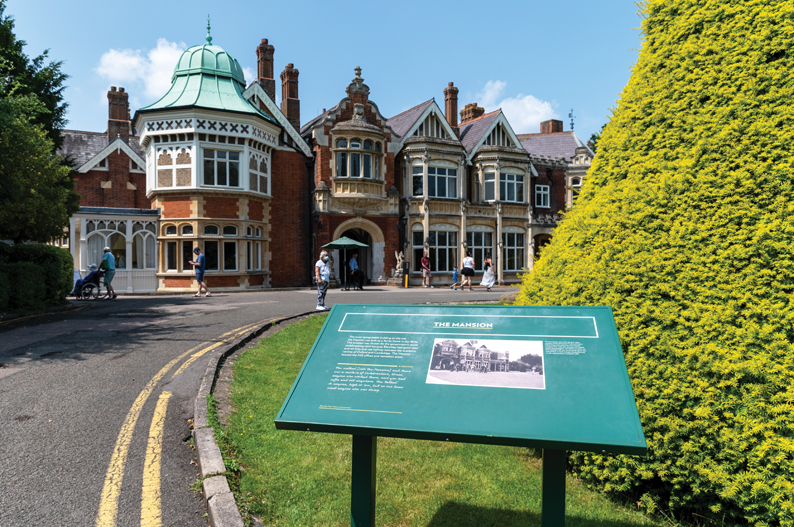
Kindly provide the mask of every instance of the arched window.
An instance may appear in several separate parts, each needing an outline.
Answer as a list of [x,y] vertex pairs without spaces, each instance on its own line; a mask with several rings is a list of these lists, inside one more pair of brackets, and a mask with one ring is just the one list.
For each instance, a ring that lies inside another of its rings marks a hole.
[[133,260],[132,265],[132,269],[152,269],[156,268],[156,242],[154,236],[145,232],[139,232],[134,235],[132,247]]
[[214,225],[206,225],[204,228],[204,235],[207,236],[217,236],[219,235],[219,231],[218,226]]
[[193,226],[191,225],[186,225],[182,227],[182,235],[187,236],[192,236],[193,234]]
[[260,237],[262,236],[261,231],[261,229],[260,228],[256,228],[256,237]]
[[336,147],[335,152],[336,166],[335,177],[339,178],[344,177],[380,180],[382,157],[382,146],[380,142],[376,142],[370,139],[350,138],[352,139],[337,139],[335,143]]
[[173,225],[168,225],[170,226],[166,226],[165,231],[166,236],[173,236],[177,234],[177,227]]
[[224,226],[223,229],[223,236],[237,236],[237,228],[234,226]]
[[252,227],[248,226],[246,229],[246,236],[250,237],[253,236],[253,231]]
[[581,185],[581,181],[580,178],[572,178],[571,182],[571,186],[575,187],[579,187]]

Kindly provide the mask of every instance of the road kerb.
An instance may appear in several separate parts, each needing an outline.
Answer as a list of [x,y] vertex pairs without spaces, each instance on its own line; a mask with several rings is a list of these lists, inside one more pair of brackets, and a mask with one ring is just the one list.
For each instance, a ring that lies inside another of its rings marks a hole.
[[[207,395],[211,394],[221,358],[227,357],[264,332],[274,326],[296,318],[317,314],[317,311],[310,311],[286,317],[275,319],[253,328],[225,347],[220,347],[209,357],[203,379],[194,402],[194,410],[193,431],[203,492],[211,527],[244,527],[243,521],[233,495],[229,490],[228,482],[225,475],[225,468],[220,450],[215,441],[213,428],[209,427]],[[226,492],[217,492],[222,489],[224,483]],[[211,479],[213,483],[207,484]]]

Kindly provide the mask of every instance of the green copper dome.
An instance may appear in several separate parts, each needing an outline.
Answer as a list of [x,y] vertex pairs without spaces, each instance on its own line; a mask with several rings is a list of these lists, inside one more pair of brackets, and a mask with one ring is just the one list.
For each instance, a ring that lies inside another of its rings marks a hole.
[[256,115],[276,124],[275,119],[255,107],[244,98],[243,93],[245,89],[245,78],[239,62],[219,46],[213,45],[208,26],[208,33],[205,44],[191,47],[182,53],[173,74],[171,88],[160,100],[139,110],[144,112],[149,111],[195,107]]
[[208,43],[200,46],[193,46],[184,52],[178,62],[172,78],[172,82],[181,75],[200,73],[232,78],[245,86],[245,80],[242,68],[237,60],[220,47]]

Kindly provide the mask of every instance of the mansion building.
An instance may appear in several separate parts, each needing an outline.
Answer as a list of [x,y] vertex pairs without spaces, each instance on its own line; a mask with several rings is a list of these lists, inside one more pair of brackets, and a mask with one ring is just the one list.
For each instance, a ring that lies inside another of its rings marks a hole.
[[[281,103],[277,106],[273,46],[264,38],[256,48],[258,80],[247,86],[239,62],[214,43],[208,33],[205,44],[186,49],[175,66],[171,88],[158,101],[131,114],[125,88],[110,87],[107,133],[65,130],[61,155],[74,159],[76,191],[81,195],[81,209],[71,218],[67,239],[57,241],[73,253],[76,270],[101,261],[103,247],[109,246],[118,264],[114,285],[119,292],[182,292],[196,290],[189,263],[194,246],[201,247],[206,257],[206,281],[212,289],[235,290],[309,285],[320,246],[346,235],[369,246],[359,253],[359,265],[371,283],[385,284],[394,276],[399,252],[404,253],[410,284],[421,284],[419,259],[427,250],[436,282],[450,282],[453,265],[460,267],[466,252],[471,250],[479,274],[486,253],[492,253],[498,283],[517,283],[522,270],[531,270],[537,250],[550,239],[561,212],[572,205],[594,155],[573,131],[563,132],[561,120],[542,122],[540,133],[516,134],[501,109],[487,114],[474,102],[458,113],[458,89],[451,82],[444,90],[443,111],[433,98],[393,117],[382,116],[358,68],[343,97],[329,110],[301,125],[297,69],[289,63],[281,74]],[[335,275],[339,276],[344,254],[331,251]]]

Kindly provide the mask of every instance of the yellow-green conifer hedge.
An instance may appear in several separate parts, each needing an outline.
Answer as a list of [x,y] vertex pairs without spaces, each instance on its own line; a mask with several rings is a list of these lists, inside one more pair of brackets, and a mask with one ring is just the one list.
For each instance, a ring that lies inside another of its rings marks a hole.
[[794,3],[790,1],[650,0],[644,7],[643,42],[637,64],[599,144],[599,151],[575,208],[565,217],[531,273],[527,273],[517,303],[528,305],[607,305],[613,308],[649,448],[647,457],[574,454],[574,471],[591,484],[672,512],[680,519],[693,520],[693,513],[724,521],[724,525],[794,526],[794,512],[794,182]]

